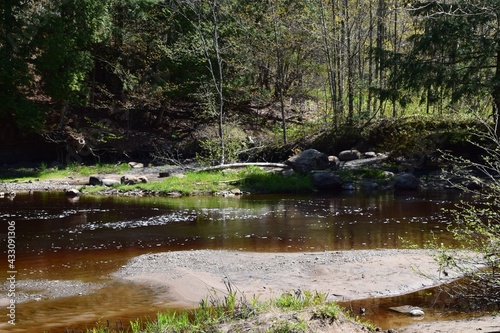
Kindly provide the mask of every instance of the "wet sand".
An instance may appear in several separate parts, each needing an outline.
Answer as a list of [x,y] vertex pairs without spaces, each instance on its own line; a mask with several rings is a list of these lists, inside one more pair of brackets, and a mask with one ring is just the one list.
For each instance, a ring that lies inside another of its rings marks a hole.
[[[255,253],[231,251],[200,250],[196,251],[172,252],[142,255],[133,259],[112,276],[116,278],[161,289],[165,292],[160,297],[170,297],[173,306],[195,306],[202,300],[214,296],[227,295],[228,285],[248,299],[256,297],[262,300],[278,296],[284,292],[293,292],[299,289],[303,290],[320,291],[328,294],[328,299],[339,301],[399,295],[448,282],[458,277],[457,272],[448,272],[448,276],[440,274],[438,266],[428,251],[422,250],[371,250],[294,253]],[[479,330],[486,332],[500,331],[500,317],[492,316],[459,321],[420,322],[404,328],[397,328],[397,332],[471,332]]]
[[112,276],[144,284],[162,285],[179,305],[194,305],[214,292],[223,294],[227,292],[227,283],[247,297],[258,296],[262,298],[268,298],[299,289],[320,291],[328,294],[331,300],[348,300],[399,295],[453,280],[459,275],[450,271],[447,277],[439,273],[439,268],[428,252],[421,250],[364,250],[294,253],[257,253],[230,251],[201,250],[141,255],[133,259]]

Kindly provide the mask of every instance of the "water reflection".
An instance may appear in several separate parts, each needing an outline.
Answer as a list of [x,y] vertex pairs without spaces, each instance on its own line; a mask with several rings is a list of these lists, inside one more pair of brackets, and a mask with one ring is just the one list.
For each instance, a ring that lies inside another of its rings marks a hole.
[[[376,195],[354,193],[337,196],[246,196],[235,198],[203,197],[175,198],[127,198],[82,196],[79,201],[68,201],[63,194],[43,193],[19,194],[12,201],[0,199],[0,215],[1,233],[6,233],[8,221],[16,221],[18,279],[77,280],[92,283],[109,283],[107,276],[134,256],[149,252],[200,249],[233,249],[247,251],[310,251],[385,248],[401,248],[403,237],[420,246],[436,235],[446,244],[452,241],[445,229],[450,220],[442,208],[452,208],[457,199],[457,192],[428,192],[396,195],[390,192]],[[62,318],[70,318],[74,322],[82,322],[90,325],[103,316],[125,319],[140,315],[150,315],[169,302],[164,300],[153,307],[146,305],[152,303],[151,291],[134,290],[125,292],[122,286],[108,287],[92,294],[68,297],[60,299],[46,299],[41,302],[28,302],[19,307],[20,328],[61,329],[68,325]],[[106,304],[106,313],[91,304]],[[2,268],[0,278],[5,279],[7,270]],[[130,307],[131,302],[137,306]]]

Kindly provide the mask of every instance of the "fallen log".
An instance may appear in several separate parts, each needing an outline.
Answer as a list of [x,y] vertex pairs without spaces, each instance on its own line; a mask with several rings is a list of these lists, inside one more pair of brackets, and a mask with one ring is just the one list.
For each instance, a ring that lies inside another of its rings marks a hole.
[[220,165],[204,168],[196,170],[196,172],[213,171],[220,170],[237,168],[241,168],[251,166],[263,167],[278,168],[291,168],[287,165],[282,163],[280,163],[254,162],[256,163],[236,163]]

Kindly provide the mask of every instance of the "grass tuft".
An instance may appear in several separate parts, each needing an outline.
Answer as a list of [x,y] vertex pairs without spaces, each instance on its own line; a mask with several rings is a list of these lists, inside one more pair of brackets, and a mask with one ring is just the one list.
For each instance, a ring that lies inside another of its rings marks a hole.
[[[326,301],[327,295],[319,292],[303,291],[295,291],[291,293],[285,293],[274,299],[260,303],[254,297],[250,302],[229,283],[226,283],[227,292],[219,295],[215,290],[208,298],[201,301],[200,306],[193,310],[170,311],[159,313],[154,320],[138,320],[130,322],[129,328],[125,330],[123,328],[115,329],[108,325],[90,329],[85,333],[120,333],[124,332],[133,333],[197,333],[231,331],[235,332],[244,331],[250,331],[248,327],[253,327],[251,332],[279,333],[303,333],[315,331],[308,325],[330,325],[339,318],[346,318],[341,314],[345,311],[336,303]],[[373,326],[365,323],[370,330]],[[323,320],[325,324],[320,323],[316,320]],[[357,319],[350,317],[352,321]],[[273,314],[271,318],[268,314]],[[220,327],[225,327],[224,331]]]

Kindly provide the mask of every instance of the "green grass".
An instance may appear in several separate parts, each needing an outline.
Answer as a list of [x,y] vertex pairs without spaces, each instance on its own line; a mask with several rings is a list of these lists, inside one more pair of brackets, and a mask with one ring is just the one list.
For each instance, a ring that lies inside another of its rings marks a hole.
[[[278,193],[298,193],[311,192],[313,189],[310,177],[305,175],[300,175],[284,176],[272,172],[268,172],[255,167],[249,167],[239,170],[196,172],[190,172],[180,176],[172,176],[158,182],[141,183],[134,185],[116,185],[115,188],[121,191],[127,191],[140,190],[162,195],[176,192],[182,195],[211,194],[226,191],[237,188],[245,192],[265,194]],[[86,193],[95,193],[107,189],[99,186],[90,186],[83,189]]]
[[[189,333],[220,332],[220,325],[233,325],[232,332],[239,332],[241,326],[244,331],[248,331],[248,325],[255,328],[250,332],[281,333],[298,333],[311,331],[308,325],[308,320],[324,320],[329,324],[342,317],[344,310],[336,303],[326,301],[326,295],[322,293],[306,291],[302,293],[286,293],[274,299],[259,303],[255,298],[249,301],[244,297],[240,297],[228,284],[228,294],[219,296],[215,293],[210,297],[202,301],[198,308],[176,311],[169,311],[158,313],[156,318],[147,320],[137,320],[130,322],[130,327],[126,330],[110,327],[110,325],[87,329],[86,333],[116,333],[120,332],[137,333]],[[305,319],[299,319],[296,314],[302,311],[306,311]],[[368,323],[368,327],[372,329],[373,325]],[[272,319],[266,314],[273,314]]]
[[326,295],[322,293],[306,291],[302,292],[297,290],[294,294],[288,293],[283,294],[279,297],[274,300],[274,305],[279,308],[282,309],[299,310],[311,306],[316,306],[325,303],[326,299]]
[[117,173],[121,173],[130,170],[130,167],[126,164],[102,164],[90,165],[70,164],[66,166],[50,167],[45,163],[41,163],[38,168],[30,168],[4,169],[0,170],[0,180],[7,181],[27,181],[33,179],[44,179],[63,178],[71,176],[89,176],[94,174]]

